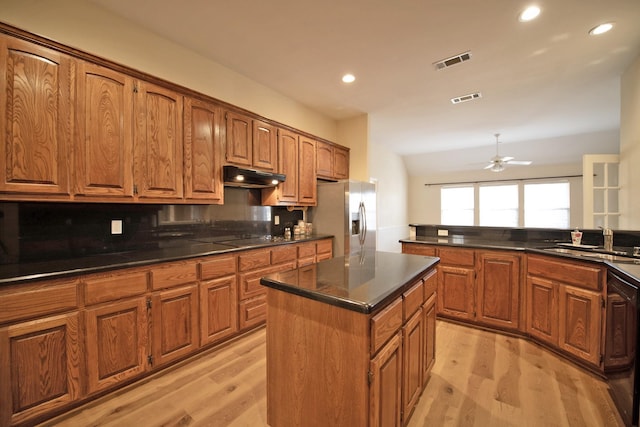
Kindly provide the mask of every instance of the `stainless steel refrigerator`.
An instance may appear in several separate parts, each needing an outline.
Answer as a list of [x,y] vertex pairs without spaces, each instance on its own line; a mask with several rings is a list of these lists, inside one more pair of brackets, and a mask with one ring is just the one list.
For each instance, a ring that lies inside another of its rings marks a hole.
[[333,249],[334,256],[347,256],[367,252],[376,252],[376,199],[375,184],[350,180],[346,181],[319,183],[317,196],[318,200],[317,205],[310,213],[309,218],[313,223],[314,232],[318,234],[330,234],[334,236]]

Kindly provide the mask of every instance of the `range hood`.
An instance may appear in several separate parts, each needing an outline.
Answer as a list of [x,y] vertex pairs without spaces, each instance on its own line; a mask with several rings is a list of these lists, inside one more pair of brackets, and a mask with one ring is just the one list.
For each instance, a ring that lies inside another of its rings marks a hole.
[[264,188],[277,186],[280,183],[285,181],[286,177],[284,174],[280,174],[269,172],[267,172],[230,165],[223,166],[224,185],[229,186],[247,188]]

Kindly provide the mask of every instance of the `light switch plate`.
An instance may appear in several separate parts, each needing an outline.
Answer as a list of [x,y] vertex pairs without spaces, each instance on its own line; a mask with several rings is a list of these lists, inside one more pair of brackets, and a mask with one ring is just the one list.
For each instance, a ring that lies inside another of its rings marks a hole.
[[444,229],[438,229],[438,236],[444,237],[448,236],[448,230]]

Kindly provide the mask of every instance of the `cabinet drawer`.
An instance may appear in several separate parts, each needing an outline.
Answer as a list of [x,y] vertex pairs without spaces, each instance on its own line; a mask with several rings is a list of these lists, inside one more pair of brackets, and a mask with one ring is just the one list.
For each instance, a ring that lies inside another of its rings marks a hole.
[[31,318],[43,315],[55,313],[73,309],[78,307],[78,302],[77,281],[68,281],[55,284],[51,282],[34,285],[21,285],[10,290],[4,289],[0,289],[0,324],[2,323]]
[[200,271],[201,279],[205,280],[222,277],[229,275],[235,274],[236,270],[236,256],[220,256],[212,258],[200,262]]
[[417,281],[411,288],[403,293],[403,320],[406,321],[417,311],[422,304],[424,300],[423,288],[423,284],[422,280]]
[[603,268],[575,262],[567,261],[567,259],[557,260],[545,257],[540,257],[533,255],[529,255],[527,262],[528,275],[543,277],[547,279],[559,281],[583,288],[600,291],[604,275]]
[[186,263],[168,263],[155,268],[151,272],[151,281],[153,289],[160,289],[195,282],[197,279],[196,262],[188,262]]
[[270,260],[272,265],[280,264],[289,261],[293,261],[297,259],[297,250],[296,246],[292,245],[285,245],[277,247],[271,249],[271,256]]
[[472,250],[444,247],[440,247],[438,250],[438,255],[441,259],[441,263],[444,264],[460,266],[467,266],[474,267],[475,263],[475,252]]
[[262,249],[264,250],[253,251],[242,253],[238,256],[238,270],[241,272],[250,270],[260,268],[266,267],[270,265],[270,249]]
[[260,279],[269,274],[277,272],[296,268],[296,261],[292,261],[292,262],[265,268],[245,273],[239,274],[239,299],[241,300],[258,295],[266,294],[266,288],[260,284]]
[[300,244],[298,247],[298,258],[304,258],[315,257],[316,251],[316,245],[313,243],[307,243],[305,244]]
[[424,282],[424,300],[426,301],[436,292],[437,286],[437,269],[433,269],[423,278]]
[[86,277],[83,281],[85,288],[85,304],[90,305],[105,302],[142,294],[147,291],[148,281],[148,272],[144,270],[123,272],[106,275],[95,275]]
[[427,256],[436,256],[436,248],[432,246],[428,246],[423,244],[402,243],[402,252],[408,254],[413,254]]
[[331,254],[332,252],[332,243],[333,243],[332,239],[324,239],[326,240],[321,240],[317,242],[316,243],[316,254]]
[[375,354],[384,344],[389,339],[398,331],[401,326],[403,321],[402,316],[402,299],[398,298],[387,307],[377,314],[371,319],[371,355]]
[[266,321],[267,308],[266,295],[261,295],[256,297],[241,301],[239,304],[239,326],[241,330],[245,329],[252,326],[257,325]]

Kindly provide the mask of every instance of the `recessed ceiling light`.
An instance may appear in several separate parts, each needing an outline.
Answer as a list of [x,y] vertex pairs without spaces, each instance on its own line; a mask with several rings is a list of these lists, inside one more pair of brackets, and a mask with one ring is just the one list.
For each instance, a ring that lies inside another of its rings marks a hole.
[[519,21],[523,22],[527,22],[537,18],[541,11],[539,7],[535,6],[528,6],[519,16]]
[[603,23],[591,29],[589,32],[590,35],[599,35],[605,33],[609,31],[613,28],[613,23]]
[[351,83],[355,81],[355,76],[351,74],[345,74],[344,76],[343,74],[342,81],[345,83]]

